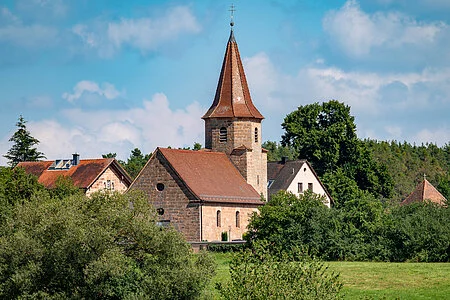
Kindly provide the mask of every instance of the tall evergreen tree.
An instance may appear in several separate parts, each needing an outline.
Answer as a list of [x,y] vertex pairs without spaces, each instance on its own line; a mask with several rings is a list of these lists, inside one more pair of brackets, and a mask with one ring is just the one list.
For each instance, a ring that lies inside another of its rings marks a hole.
[[15,167],[19,162],[26,161],[37,161],[41,159],[45,158],[44,154],[38,151],[35,145],[39,144],[39,140],[33,137],[27,129],[26,126],[26,121],[21,114],[16,125],[18,129],[9,140],[9,141],[14,143],[12,147],[8,151],[4,157],[8,159],[8,163],[11,167]]

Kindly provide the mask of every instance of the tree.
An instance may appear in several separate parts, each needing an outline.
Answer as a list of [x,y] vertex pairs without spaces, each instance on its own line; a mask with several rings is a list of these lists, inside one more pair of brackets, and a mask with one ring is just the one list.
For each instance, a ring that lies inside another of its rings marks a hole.
[[283,157],[287,157],[289,160],[293,160],[298,156],[293,148],[294,147],[283,146],[274,141],[267,141],[262,144],[262,147],[267,150],[268,150],[267,156],[267,160],[270,161],[278,161],[282,160]]
[[333,214],[335,210],[331,210],[323,204],[323,196],[307,191],[298,197],[290,192],[281,191],[272,196],[270,201],[265,205],[260,208],[260,213],[252,216],[249,223],[246,238],[249,244],[264,240],[269,242],[273,247],[288,251],[295,247],[307,249],[309,255],[325,255],[334,239],[329,235],[333,232],[340,231],[334,228],[340,225],[339,222],[334,222]]
[[136,148],[131,151],[131,154],[126,163],[123,163],[124,168],[132,178],[134,178],[138,175],[142,168],[143,168],[150,157],[150,155],[149,154],[143,155],[140,149]]
[[42,196],[38,201],[27,202],[16,207],[15,215],[9,219],[0,237],[0,298],[6,299],[192,299],[199,295],[214,273],[213,259],[205,254],[193,255],[190,247],[178,232],[171,228],[161,228],[156,223],[156,211],[148,205],[147,197],[141,193],[114,194],[104,193],[95,193],[89,198],[82,195],[76,195],[60,199]]
[[359,189],[366,190],[378,197],[390,197],[393,187],[392,179],[384,166],[373,159],[372,153],[365,143],[357,138],[354,117],[350,115],[350,107],[336,100],[332,100],[321,104],[317,103],[301,106],[295,111],[287,115],[282,125],[285,131],[282,137],[282,145],[292,147],[298,154],[300,158],[307,159],[313,166],[319,176],[334,172],[340,168],[344,171],[345,175],[356,182]]
[[110,153],[112,152],[105,154],[102,155],[102,158],[116,158],[117,154],[115,153]]
[[7,217],[11,215],[15,206],[31,200],[37,195],[41,193],[45,193],[45,187],[38,182],[38,178],[36,176],[26,173],[23,168],[0,168],[0,224],[4,223]]
[[315,103],[298,107],[297,110],[287,115],[282,125],[285,132],[282,138],[282,146],[293,146],[301,157],[306,159],[313,164],[315,170],[320,176],[329,171],[333,171],[338,166],[342,166],[348,163],[353,163],[357,161],[358,139],[356,133],[356,126],[354,122],[354,117],[350,115],[350,107],[336,100],[332,100],[321,104]]
[[11,167],[15,167],[19,162],[28,161],[37,161],[41,159],[45,158],[44,154],[38,151],[35,145],[39,144],[39,140],[31,136],[30,132],[27,130],[26,126],[27,120],[26,122],[21,114],[16,125],[18,129],[9,140],[9,141],[14,143],[12,147],[8,151],[4,157],[8,159],[8,163]]

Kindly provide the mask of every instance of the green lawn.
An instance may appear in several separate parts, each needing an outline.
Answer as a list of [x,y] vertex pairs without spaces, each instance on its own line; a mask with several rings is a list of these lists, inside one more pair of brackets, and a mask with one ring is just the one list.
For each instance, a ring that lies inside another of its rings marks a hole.
[[[341,279],[344,284],[343,293],[347,299],[450,299],[450,263],[390,263],[368,262],[328,262],[330,270],[341,273]],[[205,292],[205,299],[218,299],[218,295],[215,291],[214,287],[216,282],[224,282],[229,279],[228,264],[231,258],[230,254],[213,253],[217,263],[217,273],[209,287]]]

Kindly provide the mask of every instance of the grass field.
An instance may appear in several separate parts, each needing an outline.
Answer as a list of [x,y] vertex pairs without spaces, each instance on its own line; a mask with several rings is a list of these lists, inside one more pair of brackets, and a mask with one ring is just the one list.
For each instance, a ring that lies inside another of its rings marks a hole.
[[[341,273],[340,277],[344,285],[343,292],[345,299],[450,299],[450,263],[390,263],[368,262],[327,262],[330,270]],[[215,282],[224,282],[229,279],[228,263],[232,257],[228,254],[214,253],[218,267],[216,275],[208,288],[205,292],[205,299],[218,299],[218,294],[214,291]]]

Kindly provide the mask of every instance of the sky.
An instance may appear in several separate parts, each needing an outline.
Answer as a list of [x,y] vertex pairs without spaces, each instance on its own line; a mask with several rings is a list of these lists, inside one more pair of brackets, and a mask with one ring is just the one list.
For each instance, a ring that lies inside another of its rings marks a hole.
[[264,116],[262,131],[263,140],[280,141],[283,131],[281,125],[285,116],[302,105],[336,99],[350,106],[360,138],[417,143],[436,143],[439,147],[450,142],[450,0],[261,0],[147,1],[95,0],[0,0],[0,155],[0,165],[7,165],[3,156],[13,144],[8,141],[16,129],[16,122],[21,114],[28,122],[26,127],[40,142],[38,149],[49,159],[70,158],[72,153],[79,152],[81,158],[98,158],[107,153],[116,153],[119,159],[126,160],[135,147],[149,154],[157,147],[192,147],[195,141],[204,144],[204,124],[201,118],[212,103],[230,30],[230,5],[234,4],[234,32],[243,63],[253,102]]

